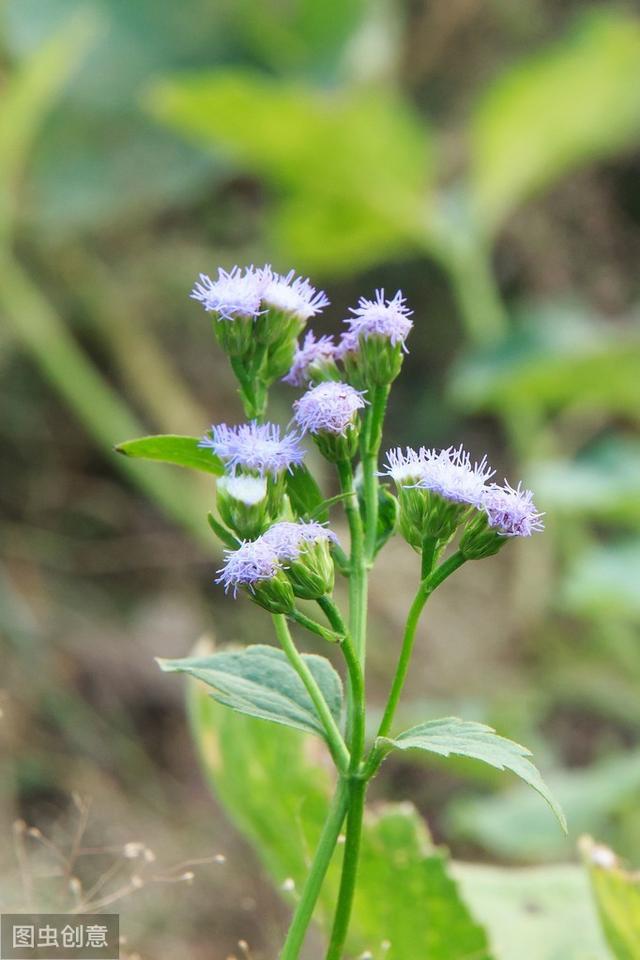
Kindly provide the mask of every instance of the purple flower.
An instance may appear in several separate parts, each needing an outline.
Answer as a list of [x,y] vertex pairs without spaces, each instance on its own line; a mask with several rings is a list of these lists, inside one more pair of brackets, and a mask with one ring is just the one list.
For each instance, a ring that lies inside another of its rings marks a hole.
[[233,427],[223,424],[211,426],[211,437],[205,436],[200,442],[200,447],[209,447],[234,471],[238,468],[250,471],[257,471],[260,475],[269,474],[276,475],[301,463],[304,457],[304,452],[299,444],[299,437],[293,433],[286,433],[281,437],[280,426],[271,423],[261,424],[253,421]]
[[273,549],[280,562],[293,561],[298,558],[303,544],[325,541],[338,542],[335,534],[320,523],[312,522],[294,522],[282,521],[271,526],[263,535],[261,539]]
[[267,482],[265,476],[239,475],[225,475],[218,480],[218,488],[228,495],[231,499],[236,500],[247,506],[255,506],[263,502],[267,496]]
[[359,350],[359,345],[358,338],[352,331],[347,331],[342,334],[339,341],[334,350],[334,356],[337,361],[343,361],[350,355],[356,355]]
[[218,277],[215,281],[205,274],[201,274],[192,291],[191,298],[200,301],[207,311],[219,314],[219,319],[233,320],[239,317],[257,317],[261,311],[261,299],[266,283],[271,276],[263,270],[257,270],[252,266],[242,269],[236,265],[230,272],[218,268]]
[[496,528],[503,536],[529,536],[544,529],[542,518],[543,514],[537,511],[533,499],[532,491],[522,488],[520,483],[515,490],[505,481],[504,486],[493,484],[486,488],[482,498],[481,505],[487,515],[489,526]]
[[388,340],[393,345],[401,344],[403,347],[414,323],[409,319],[412,313],[408,308],[404,297],[399,290],[391,300],[384,300],[384,289],[378,289],[374,301],[361,297],[356,308],[349,308],[353,316],[345,321],[349,326],[349,333],[357,338],[362,337],[366,339],[376,336]]
[[271,267],[266,265],[263,272],[266,280],[262,296],[265,306],[274,310],[293,315],[305,321],[314,316],[330,303],[324,292],[316,290],[307,278],[296,277],[293,268],[288,274],[283,275],[272,272]]
[[327,381],[309,390],[294,404],[295,420],[304,432],[343,435],[349,426],[353,424],[358,411],[366,405],[361,393],[349,385],[341,382]]
[[224,584],[225,593],[232,589],[235,598],[239,587],[246,586],[251,589],[261,581],[270,580],[276,576],[281,568],[275,551],[261,539],[254,541],[246,541],[237,550],[225,551],[225,558],[223,567],[217,571],[220,575],[214,582]]
[[414,486],[419,483],[422,476],[423,463],[422,452],[417,452],[411,448],[407,447],[405,453],[400,447],[387,451],[387,461],[379,475],[390,476],[398,487],[407,486]]
[[469,455],[461,446],[456,449],[450,447],[439,451],[422,448],[419,453],[421,464],[421,477],[416,485],[420,488],[430,490],[450,501],[469,504],[478,507],[483,505],[487,482],[495,472],[489,466],[485,457],[478,463],[472,463]]
[[335,347],[332,336],[321,336],[318,340],[311,331],[306,334],[303,344],[297,347],[290,371],[283,379],[287,383],[299,387],[304,386],[309,380],[308,372],[310,367],[314,365],[333,362]]

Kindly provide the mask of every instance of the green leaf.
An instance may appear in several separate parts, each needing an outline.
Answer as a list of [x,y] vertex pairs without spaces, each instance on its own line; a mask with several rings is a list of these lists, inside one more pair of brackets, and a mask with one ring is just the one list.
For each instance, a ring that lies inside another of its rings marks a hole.
[[375,552],[378,553],[394,533],[396,529],[399,512],[399,504],[397,498],[385,487],[381,485],[378,489],[378,517]]
[[604,546],[593,547],[579,554],[571,563],[562,586],[560,598],[563,608],[573,613],[598,619],[628,620],[635,623],[640,620],[640,591],[638,587],[638,572],[640,568],[640,539],[634,538]]
[[610,960],[591,899],[588,878],[581,866],[565,864],[541,867],[509,868],[481,864],[453,863],[453,873],[465,898],[481,921],[486,925],[497,960]]
[[[213,698],[218,702],[244,714],[324,736],[324,729],[305,687],[281,650],[267,645],[255,645],[236,651],[223,651],[210,656],[158,661],[164,671],[183,672],[203,681],[214,689]],[[336,722],[340,724],[342,708],[342,684],[340,678],[327,659],[314,655],[302,655],[320,689]]]
[[452,400],[468,410],[542,409],[553,410],[569,405],[576,410],[605,410],[637,417],[640,406],[640,337],[635,329],[612,330],[610,325],[587,318],[576,309],[549,306],[529,311],[521,320],[519,328],[501,342],[468,357],[455,368],[450,385]]
[[640,139],[640,23],[637,18],[611,12],[600,12],[584,19],[571,35],[516,66],[495,82],[476,105],[471,134],[472,175],[472,198],[479,224],[494,230],[517,204],[575,168],[614,154],[627,145]]
[[0,227],[5,230],[13,213],[16,196],[16,181],[22,173],[32,143],[46,115],[97,36],[98,21],[92,8],[79,11],[50,39],[14,70],[4,85],[0,107]]
[[115,448],[117,452],[129,457],[145,459],[166,463],[214,474],[219,476],[224,473],[224,465],[211,449],[199,446],[200,438],[184,436],[168,435],[158,435],[145,437],[121,443]]
[[565,516],[574,516],[598,519],[625,525],[640,526],[640,443],[634,440],[613,437],[599,443],[572,461],[559,459],[540,462],[530,471],[530,482],[538,500],[546,509]]
[[306,466],[302,465],[296,465],[286,474],[286,482],[287,492],[292,508],[297,516],[304,519],[314,518],[322,522],[327,521],[329,514],[321,491],[316,481]]
[[567,827],[563,812],[529,758],[532,754],[525,747],[496,734],[492,728],[486,725],[453,717],[449,717],[420,724],[393,738],[379,738],[382,745],[401,750],[420,749],[444,756],[455,755],[477,759],[499,769],[512,771],[541,795],[549,805],[566,833]]
[[208,512],[207,519],[209,526],[219,539],[230,549],[235,550],[241,545],[241,541],[236,538],[234,534],[218,521],[213,513]]
[[268,221],[273,224],[273,235],[266,240],[286,259],[294,256],[297,264],[306,270],[332,269],[346,271],[407,249],[423,237],[426,202],[433,165],[429,141],[422,122],[407,104],[390,93],[317,89],[299,82],[277,81],[256,73],[229,69],[165,80],[152,88],[147,101],[154,115],[198,142],[226,150],[240,166],[264,177],[274,188],[276,211]]
[[616,960],[636,960],[640,955],[640,877],[625,870],[620,865],[618,859],[609,848],[595,844],[590,838],[583,838],[581,847],[591,881],[592,889],[607,942]]
[[[328,769],[313,740],[293,731],[278,729],[217,707],[199,684],[191,684],[189,694],[191,724],[205,770],[229,817],[249,840],[279,889],[292,879],[297,892],[301,889],[328,807],[332,784]],[[364,819],[362,857],[348,946],[349,956],[368,951],[374,960],[405,960],[416,957],[435,960],[492,960],[484,932],[468,911],[451,876],[447,854],[433,846],[423,823],[411,804],[380,807]],[[315,914],[327,931],[333,917],[339,881],[340,852],[331,864]]]

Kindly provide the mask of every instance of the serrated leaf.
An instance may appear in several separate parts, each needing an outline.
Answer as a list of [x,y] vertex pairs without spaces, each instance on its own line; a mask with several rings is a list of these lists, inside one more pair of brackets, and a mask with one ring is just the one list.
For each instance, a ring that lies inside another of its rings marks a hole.
[[[237,651],[225,650],[210,656],[158,661],[164,671],[186,673],[202,681],[214,689],[213,698],[218,702],[248,716],[268,720],[325,737],[324,729],[305,687],[281,650],[267,645],[254,645]],[[340,678],[328,660],[316,655],[302,655],[316,681],[336,722],[340,724],[342,708],[342,684]]]
[[495,82],[475,107],[471,136],[473,202],[479,223],[493,230],[517,204],[574,168],[612,154],[640,138],[640,86],[637,81],[640,70],[640,24],[637,18],[611,12],[600,12],[583,20],[572,34],[514,67]]
[[306,466],[303,464],[294,466],[286,475],[286,489],[292,508],[297,516],[303,519],[313,518],[321,522],[328,521],[328,508],[323,507],[324,499],[321,491],[316,481]]
[[[191,722],[204,767],[229,817],[250,841],[279,890],[285,881],[293,880],[297,892],[301,889],[328,807],[332,784],[328,769],[315,748],[313,739],[222,710],[205,695],[200,685],[191,684],[189,699]],[[433,846],[424,824],[411,804],[379,806],[375,814],[368,813],[363,827],[362,855],[348,944],[348,956],[360,955],[366,950],[373,960],[472,960],[491,960],[486,935],[470,913],[451,877],[447,853]],[[332,922],[339,882],[340,851],[331,864],[315,914],[327,932]]]
[[453,717],[449,717],[420,724],[392,738],[379,738],[382,744],[399,750],[419,749],[445,756],[454,755],[478,759],[500,770],[510,770],[537,791],[548,804],[566,833],[567,827],[565,816],[538,771],[529,758],[531,754],[528,749],[506,738],[499,736],[490,726]]
[[636,874],[631,874],[621,866],[618,859],[612,851],[596,844],[589,838],[584,838],[581,844],[583,855],[591,881],[592,889],[607,942],[616,960],[637,960],[640,955],[640,877]]
[[433,167],[432,153],[425,125],[407,104],[394,95],[347,90],[323,90],[295,81],[276,81],[254,72],[230,69],[168,79],[153,87],[147,100],[154,115],[198,142],[227,150],[243,167],[260,174],[276,188],[277,206],[270,221],[273,225],[272,243],[284,258],[294,257],[299,268],[346,270],[411,247],[424,233],[425,210]]
[[186,436],[168,435],[156,435],[123,442],[115,447],[117,453],[130,457],[156,461],[205,472],[221,476],[224,472],[224,465],[211,449],[199,446],[200,438]]

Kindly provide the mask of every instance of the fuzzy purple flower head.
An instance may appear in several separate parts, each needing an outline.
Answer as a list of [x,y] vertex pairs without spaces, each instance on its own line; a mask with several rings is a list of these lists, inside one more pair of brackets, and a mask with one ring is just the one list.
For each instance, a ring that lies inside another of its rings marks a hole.
[[406,340],[413,326],[413,322],[409,319],[413,312],[406,306],[406,299],[399,290],[391,300],[385,300],[383,289],[377,289],[374,301],[361,297],[356,308],[349,308],[353,316],[344,321],[349,325],[349,333],[356,338],[380,337],[387,340],[393,345],[401,344],[403,348]]
[[361,392],[342,382],[326,381],[307,391],[294,405],[295,419],[303,432],[313,434],[324,433],[338,435],[343,435],[354,422],[357,412],[366,405]]
[[431,490],[447,500],[479,507],[484,504],[483,498],[486,491],[486,483],[494,474],[485,457],[479,462],[472,463],[470,456],[461,446],[457,448],[447,448],[440,451],[421,449],[419,455],[421,463],[421,472],[420,479],[416,485],[420,488]]
[[310,330],[306,335],[302,345],[297,347],[290,371],[283,379],[283,381],[297,387],[304,386],[309,380],[309,369],[313,366],[325,364],[329,365],[334,362],[335,347],[332,336],[321,336],[318,340]]
[[292,315],[305,322],[317,314],[330,303],[324,292],[316,290],[306,278],[296,277],[294,269],[284,276],[274,272],[266,265],[262,273],[265,279],[262,297],[265,307],[287,314]]
[[261,475],[269,474],[275,476],[303,462],[304,452],[299,443],[299,437],[293,433],[285,433],[282,437],[279,425],[270,423],[260,424],[252,422],[233,427],[223,424],[211,426],[211,436],[205,436],[198,446],[211,448],[231,470],[255,471]]
[[259,582],[273,579],[279,573],[281,566],[275,551],[261,539],[253,541],[246,541],[238,549],[225,551],[225,558],[223,567],[217,571],[220,575],[214,582],[224,584],[225,592],[233,590],[233,597],[237,596],[238,588],[244,586],[251,590]]
[[419,453],[409,446],[404,453],[400,447],[387,451],[387,461],[384,469],[380,472],[379,476],[390,476],[398,487],[417,485],[422,477],[423,465],[423,455],[424,447]]
[[336,535],[322,524],[315,522],[297,522],[282,521],[271,526],[263,535],[261,539],[273,549],[280,562],[293,561],[297,559],[304,544],[330,541],[337,542]]
[[538,512],[533,501],[532,491],[522,488],[521,483],[514,489],[505,481],[504,487],[492,483],[484,492],[481,505],[487,515],[489,526],[495,529],[501,534],[508,537],[519,536],[529,536],[544,529],[543,514]]
[[243,269],[235,265],[229,272],[219,268],[217,280],[213,280],[205,274],[201,274],[192,291],[191,298],[201,302],[207,311],[217,313],[221,319],[233,320],[239,317],[254,318],[260,314],[263,291],[270,275],[263,270],[256,270],[253,266]]

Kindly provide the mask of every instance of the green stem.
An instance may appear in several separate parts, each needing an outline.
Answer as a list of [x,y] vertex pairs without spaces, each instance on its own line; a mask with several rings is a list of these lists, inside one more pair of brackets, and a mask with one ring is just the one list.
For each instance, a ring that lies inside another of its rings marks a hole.
[[330,642],[335,642],[341,640],[343,635],[342,632],[336,633],[328,630],[320,624],[295,608],[288,616],[293,620],[306,629],[311,632]]
[[390,731],[409,667],[411,659],[417,626],[423,609],[429,596],[441,583],[464,563],[466,559],[457,551],[452,555],[425,579],[421,581],[407,618],[400,655],[388,700],[378,732],[378,737],[385,737]]
[[347,810],[349,795],[348,784],[342,777],[339,782],[309,871],[284,944],[280,956],[280,960],[297,960],[328,868],[334,852]]
[[341,960],[348,930],[356,884],[366,789],[367,785],[365,780],[358,778],[350,781],[345,847],[340,887],[338,897],[338,902],[329,944],[325,960]]
[[366,533],[365,540],[365,553],[370,563],[374,558],[377,536],[378,514],[378,489],[379,483],[377,474],[378,464],[378,457],[382,436],[382,428],[390,386],[379,386],[374,389],[372,404],[369,413],[369,421],[365,447],[362,460],[364,493]]
[[350,461],[341,461],[337,465],[342,493],[349,495],[345,497],[345,509],[350,531],[349,623],[349,629],[359,661],[364,663],[367,601],[367,584],[363,527],[354,483],[352,467]]
[[281,614],[273,614],[272,617],[278,639],[289,661],[302,681],[312,701],[325,730],[328,745],[335,763],[340,771],[347,771],[350,761],[350,755],[342,736],[320,689],[307,664],[296,648],[291,637],[285,616]]
[[348,671],[351,712],[350,710],[350,731],[349,740],[351,756],[350,771],[357,772],[364,751],[365,729],[365,706],[364,683],[361,666],[355,652],[351,638],[347,632],[339,610],[332,598],[326,596],[318,599],[318,604],[323,610],[334,630],[341,635],[340,645]]

